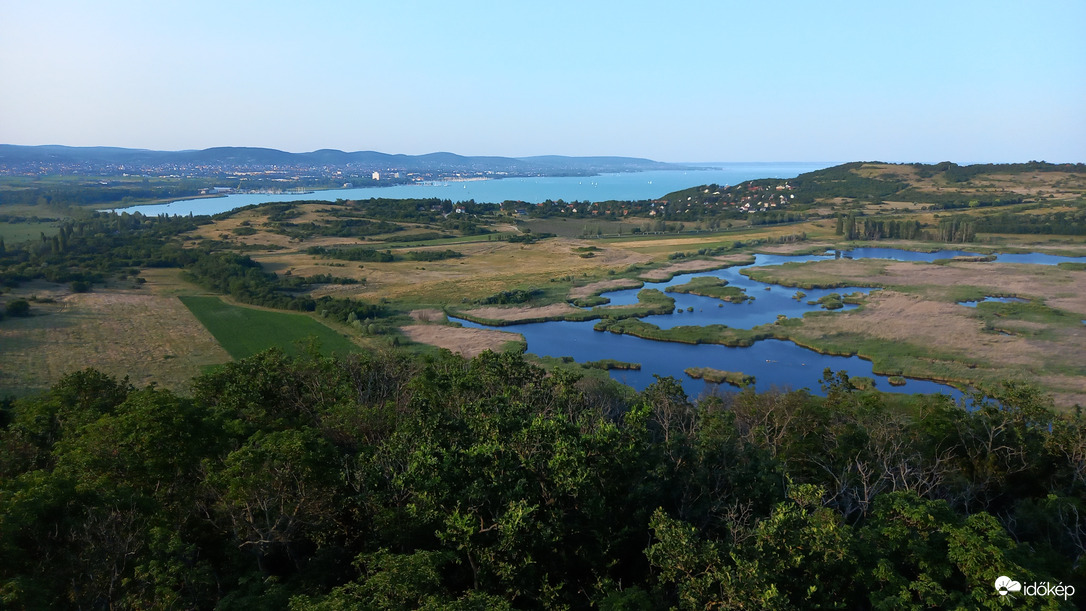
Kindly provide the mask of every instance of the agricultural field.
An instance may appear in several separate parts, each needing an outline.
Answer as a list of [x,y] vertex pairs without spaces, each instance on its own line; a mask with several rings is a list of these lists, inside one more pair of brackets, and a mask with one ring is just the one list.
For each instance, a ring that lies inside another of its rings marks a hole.
[[228,304],[218,297],[210,296],[185,296],[178,299],[206,328],[233,359],[241,359],[271,348],[277,348],[290,355],[296,355],[306,351],[308,346],[315,345],[322,354],[345,353],[358,351],[360,346],[306,315],[272,311]]
[[22,296],[31,298],[31,316],[24,318],[6,318],[0,322],[0,394],[22,396],[45,390],[65,374],[91,366],[117,377],[128,376],[133,384],[144,385],[153,382],[164,388],[184,391],[192,377],[207,367],[229,361],[230,357],[214,338],[177,298],[152,294],[148,291],[116,288],[78,294],[46,283],[36,283],[9,294],[7,298]]

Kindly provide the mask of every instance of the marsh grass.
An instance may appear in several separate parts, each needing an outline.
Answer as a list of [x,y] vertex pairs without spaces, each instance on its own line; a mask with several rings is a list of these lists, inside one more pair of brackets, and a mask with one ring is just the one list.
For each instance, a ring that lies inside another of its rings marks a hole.
[[755,376],[749,375],[739,372],[721,370],[705,367],[692,367],[684,370],[687,375],[695,379],[702,379],[707,382],[715,384],[725,383],[740,388],[754,385],[757,382]]
[[876,383],[875,379],[867,376],[853,376],[849,378],[849,383],[854,389],[863,391],[876,389]]
[[625,319],[621,320],[602,320],[593,327],[597,331],[603,331],[619,334],[625,334],[651,340],[690,344],[718,344],[734,347],[742,347],[749,346],[762,339],[777,337],[775,332],[764,327],[758,327],[750,330],[734,329],[721,325],[693,326],[678,326],[667,329],[663,329],[653,324],[636,319]]
[[573,299],[569,302],[578,307],[592,307],[606,305],[610,300],[599,295],[595,295],[590,297],[578,298]]
[[714,298],[734,303],[742,303],[750,298],[741,287],[727,286],[726,280],[710,276],[694,277],[685,284],[666,287],[666,292],[670,292],[686,294],[691,294]]
[[[854,260],[836,259],[805,262],[788,262],[780,265],[763,267],[749,267],[739,272],[756,281],[809,290],[839,288],[850,286],[877,288],[886,287],[883,283],[872,279],[884,274],[889,260]],[[848,277],[843,277],[846,268]]]
[[464,312],[450,311],[450,315],[488,326],[500,326],[561,320],[572,321],[584,321],[600,319],[617,320],[659,314],[670,314],[674,309],[675,300],[656,289],[642,289],[638,294],[638,304],[626,306],[605,306],[595,307],[588,310],[578,310],[532,317],[520,317],[514,320],[504,320],[481,317],[468,311]]
[[883,375],[897,375],[906,374],[910,377],[927,379],[959,385],[980,378],[987,378],[986,373],[992,373],[992,364],[971,355],[940,349],[936,347],[905,342],[890,342],[859,333],[844,331],[811,337],[805,335],[798,329],[793,333],[786,333],[787,338],[799,345],[823,354],[843,356],[858,356],[872,362],[874,374]]
[[1039,300],[1034,300],[1023,303],[1019,302],[1004,303],[1000,302],[978,302],[973,316],[983,321],[983,330],[987,332],[998,332],[1046,340],[1060,340],[1065,329],[1077,329],[1081,324],[1081,315],[1066,312],[1056,308],[1049,307]]
[[583,364],[586,368],[593,368],[607,370],[641,370],[641,363],[629,362],[613,359],[602,359],[595,361],[590,361]]

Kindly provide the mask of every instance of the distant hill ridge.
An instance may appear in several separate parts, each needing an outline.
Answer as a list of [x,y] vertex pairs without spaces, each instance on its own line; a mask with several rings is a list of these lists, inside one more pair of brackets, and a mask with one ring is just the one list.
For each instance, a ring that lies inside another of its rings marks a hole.
[[516,173],[606,172],[680,169],[684,166],[639,158],[612,156],[573,157],[552,155],[514,158],[497,156],[464,156],[447,152],[438,152],[420,155],[391,154],[374,151],[345,152],[333,149],[324,149],[303,153],[292,153],[274,149],[254,147],[217,147],[200,150],[164,151],[110,147],[73,147],[57,145],[29,146],[0,144],[0,164],[9,166],[25,164],[70,164],[151,166],[172,165],[217,165],[243,167],[274,166],[346,166],[411,172],[448,171],[486,171]]

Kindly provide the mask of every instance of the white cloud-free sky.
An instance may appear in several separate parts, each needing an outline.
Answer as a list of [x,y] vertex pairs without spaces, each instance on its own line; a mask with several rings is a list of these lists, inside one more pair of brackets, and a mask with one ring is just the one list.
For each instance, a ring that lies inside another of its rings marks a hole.
[[228,146],[263,146],[298,152],[326,148],[417,154],[443,150],[472,155],[630,155],[666,161],[882,160],[891,161],[1086,161],[1086,2],[1037,0],[843,2],[796,0],[753,2],[421,1],[382,2],[100,1],[0,0],[0,143],[99,145],[173,150]]

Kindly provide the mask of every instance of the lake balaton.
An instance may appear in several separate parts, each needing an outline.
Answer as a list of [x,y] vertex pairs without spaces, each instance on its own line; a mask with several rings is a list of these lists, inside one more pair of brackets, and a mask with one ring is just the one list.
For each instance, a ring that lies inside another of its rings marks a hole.
[[245,193],[209,198],[181,200],[164,204],[144,205],[114,210],[118,212],[139,213],[149,216],[166,215],[212,215],[251,205],[273,202],[306,201],[367,200],[372,198],[411,199],[440,198],[455,202],[472,200],[478,203],[500,203],[506,201],[522,201],[526,203],[538,203],[548,200],[582,201],[637,200],[657,199],[672,192],[700,185],[733,185],[744,181],[765,178],[791,178],[803,173],[830,167],[833,163],[805,162],[719,164],[717,169],[695,170],[670,170],[569,177],[524,177],[459,181],[453,180],[394,186],[326,190],[304,193]]

